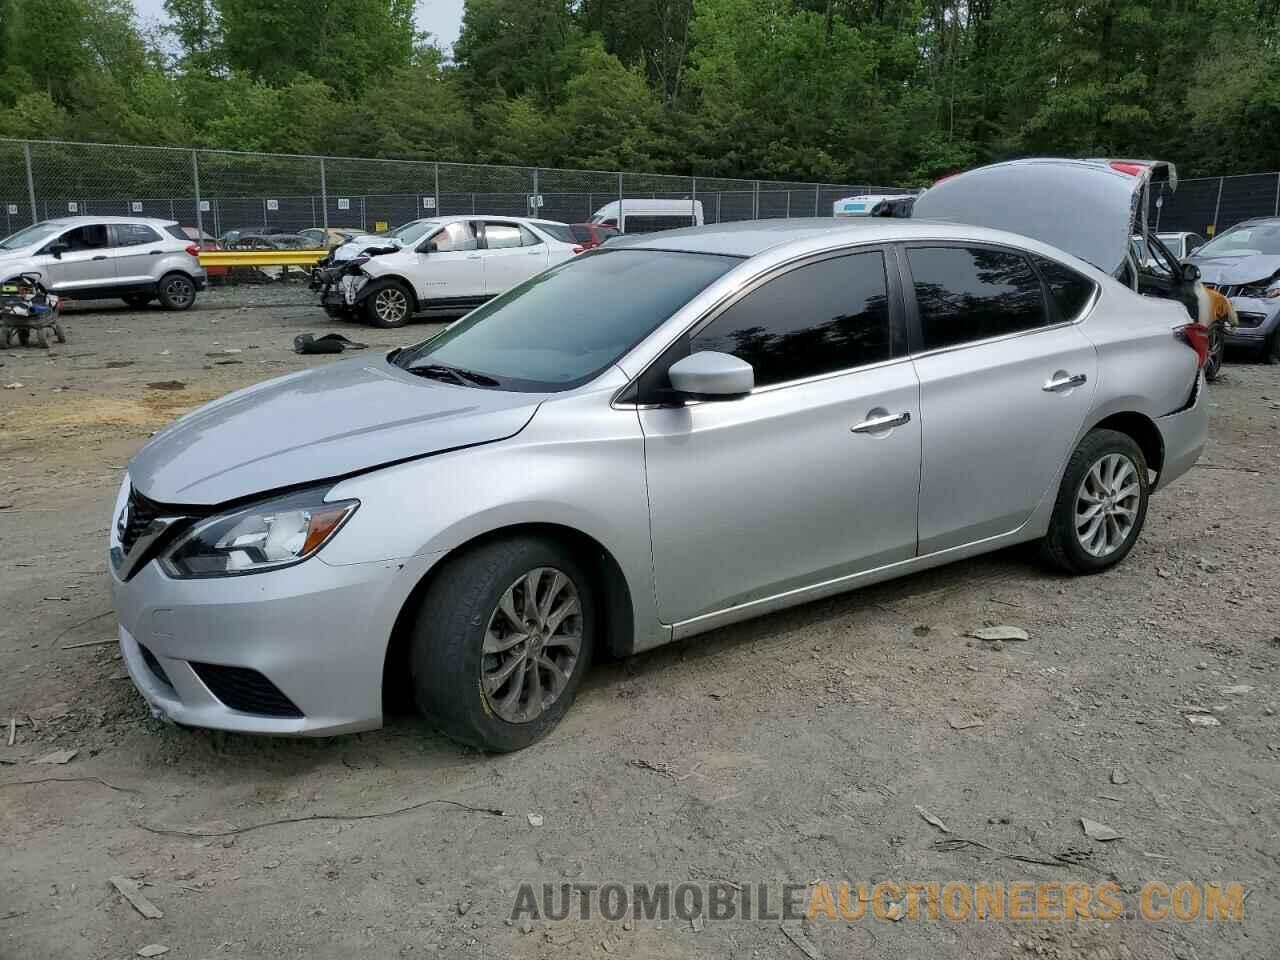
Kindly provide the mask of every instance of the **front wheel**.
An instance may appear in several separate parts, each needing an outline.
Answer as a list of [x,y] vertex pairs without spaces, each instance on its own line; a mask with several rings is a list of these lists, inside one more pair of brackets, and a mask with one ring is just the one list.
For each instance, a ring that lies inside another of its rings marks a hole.
[[1141,448],[1129,435],[1099,428],[1086,435],[1068,461],[1047,533],[1042,545],[1044,556],[1054,565],[1072,574],[1090,574],[1104,571],[1118,564],[1131,550],[1144,524],[1149,494],[1148,467]]
[[425,592],[413,631],[411,669],[413,687],[420,710],[452,738],[490,752],[508,752],[528,747],[553,729],[569,709],[590,663],[596,626],[594,597],[588,576],[574,552],[555,541],[539,538],[516,538],[484,544],[446,563]]
[[1213,382],[1219,378],[1224,360],[1226,344],[1225,336],[1221,323],[1214,323],[1208,331],[1208,353],[1204,369],[1204,374],[1206,381]]
[[362,302],[365,318],[371,325],[381,328],[392,328],[402,326],[411,318],[413,310],[413,298],[407,288],[395,281],[382,281],[370,290]]
[[196,295],[195,283],[185,274],[175,272],[165,275],[159,283],[157,292],[161,305],[168,310],[182,311],[191,307],[195,301]]

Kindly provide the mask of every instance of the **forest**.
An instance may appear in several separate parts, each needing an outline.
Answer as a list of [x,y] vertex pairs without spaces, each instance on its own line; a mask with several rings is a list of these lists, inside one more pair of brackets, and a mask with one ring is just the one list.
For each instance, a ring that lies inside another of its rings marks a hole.
[[981,162],[1026,155],[1161,157],[1177,161],[1183,177],[1280,169],[1280,0],[467,0],[460,38],[448,53],[414,26],[414,0],[165,0],[169,24],[140,28],[130,0],[0,0],[0,136],[334,155],[481,162],[811,181],[920,184]]

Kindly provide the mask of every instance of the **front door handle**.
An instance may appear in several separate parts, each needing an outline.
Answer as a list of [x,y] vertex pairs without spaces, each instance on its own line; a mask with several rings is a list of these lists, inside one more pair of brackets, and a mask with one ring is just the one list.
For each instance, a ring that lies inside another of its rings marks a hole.
[[1072,389],[1087,383],[1087,374],[1081,374],[1067,375],[1063,372],[1058,372],[1053,378],[1046,382],[1042,388],[1046,392],[1060,392]]
[[160,250],[153,250],[148,252],[148,255],[160,255],[164,252]]
[[883,432],[909,423],[911,419],[910,411],[897,414],[889,414],[885,412],[872,411],[873,416],[850,428],[851,432],[862,434],[871,434]]

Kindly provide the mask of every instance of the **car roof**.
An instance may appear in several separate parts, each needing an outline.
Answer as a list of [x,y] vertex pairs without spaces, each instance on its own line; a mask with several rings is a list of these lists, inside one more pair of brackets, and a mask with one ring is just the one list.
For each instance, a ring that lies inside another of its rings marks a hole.
[[847,244],[938,239],[998,242],[1028,249],[1050,248],[1030,238],[994,229],[950,222],[892,218],[804,218],[800,219],[731,222],[711,226],[691,227],[638,235],[622,235],[610,240],[610,249],[650,249],[726,255],[747,258],[786,244],[827,238],[831,247]]
[[165,227],[179,224],[177,220],[144,217],[104,216],[84,216],[77,216],[54,218],[43,222],[65,226],[74,226],[88,224],[143,224],[151,226]]

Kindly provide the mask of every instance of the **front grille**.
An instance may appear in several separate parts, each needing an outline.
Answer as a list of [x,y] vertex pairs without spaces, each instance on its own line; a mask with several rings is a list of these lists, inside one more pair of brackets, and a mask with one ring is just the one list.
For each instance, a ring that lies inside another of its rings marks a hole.
[[128,497],[127,522],[122,530],[118,531],[122,550],[127,555],[131,551],[138,538],[154,519],[161,515],[162,511],[159,505],[138,493],[132,486]]
[[241,712],[265,716],[299,718],[305,716],[292,701],[269,680],[259,672],[247,668],[192,662],[191,667],[214,696],[228,707]]
[[139,644],[139,649],[145,664],[157,679],[171,689],[173,689],[173,685],[166,672],[163,667],[155,656],[146,646]]

